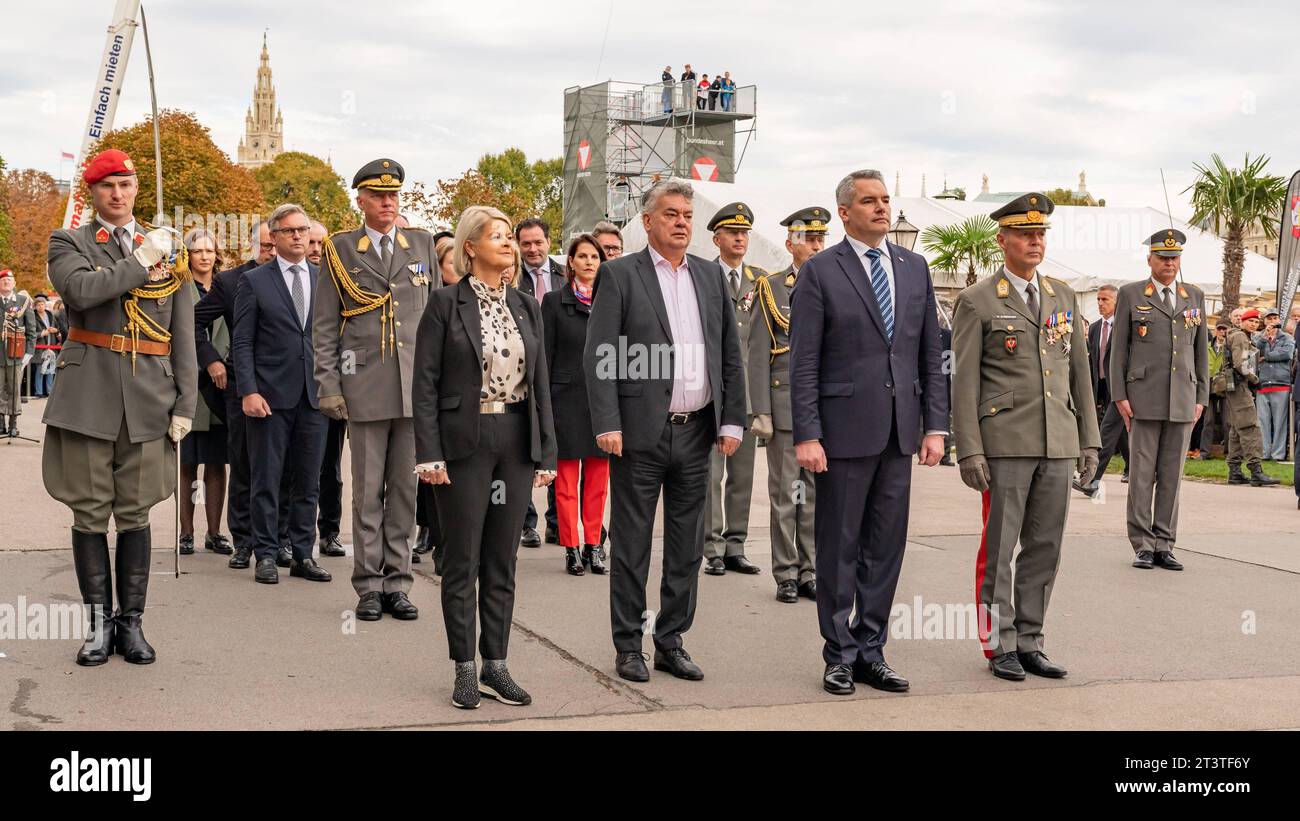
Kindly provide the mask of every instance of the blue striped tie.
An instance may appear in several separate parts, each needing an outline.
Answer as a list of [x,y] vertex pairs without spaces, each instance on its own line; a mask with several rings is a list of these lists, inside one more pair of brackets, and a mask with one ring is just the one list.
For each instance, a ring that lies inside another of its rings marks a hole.
[[880,260],[882,250],[874,248],[867,250],[866,255],[870,261],[871,280],[874,293],[883,318],[887,337],[892,342],[894,330],[893,308],[887,274]]

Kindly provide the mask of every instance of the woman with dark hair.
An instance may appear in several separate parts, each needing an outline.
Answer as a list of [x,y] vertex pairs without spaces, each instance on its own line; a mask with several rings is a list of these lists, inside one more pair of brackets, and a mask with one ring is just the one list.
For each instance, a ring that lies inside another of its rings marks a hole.
[[48,397],[52,389],[56,370],[55,364],[64,339],[64,332],[53,313],[47,308],[48,298],[44,293],[39,293],[32,297],[37,330],[35,345],[36,353],[32,368],[34,376],[33,396],[37,398]]
[[[583,234],[570,241],[565,287],[545,294],[542,303],[546,356],[550,375],[552,406],[557,409],[554,420],[557,444],[556,502],[559,542],[565,548],[567,573],[577,576],[584,575],[584,565],[597,574],[606,574],[605,557],[601,533],[608,488],[609,460],[596,444],[589,408],[583,362],[587,328],[599,267],[606,258],[595,236]],[[582,521],[582,538],[579,542],[579,517]]]
[[[200,396],[192,429],[180,443],[180,489],[180,554],[194,554],[194,514],[199,465],[203,465],[203,485],[202,496],[207,522],[205,549],[224,556],[234,552],[226,536],[220,532],[227,479],[227,430],[223,422],[224,404],[221,391],[215,388],[205,370],[200,372]],[[214,276],[221,268],[221,260],[215,236],[204,228],[194,228],[185,235],[184,242],[187,250],[195,304],[210,289]],[[224,358],[229,348],[231,336],[222,319],[217,319],[211,328],[210,337],[215,348]],[[212,407],[220,407],[220,412],[213,412]]]
[[[472,206],[461,215],[454,240],[455,268],[464,277],[453,286],[433,290],[418,329],[412,399],[415,423],[417,474],[433,486],[440,517],[455,515],[455,524],[443,530],[442,606],[450,655],[456,666],[452,705],[464,709],[478,708],[481,694],[510,705],[530,705],[531,697],[512,679],[506,665],[513,606],[519,536],[533,487],[549,485],[555,476],[555,450],[547,366],[544,353],[540,309],[535,301],[509,285],[520,264],[509,219],[496,208]],[[475,653],[476,614],[481,624],[478,646],[483,660],[482,676],[476,676]]]

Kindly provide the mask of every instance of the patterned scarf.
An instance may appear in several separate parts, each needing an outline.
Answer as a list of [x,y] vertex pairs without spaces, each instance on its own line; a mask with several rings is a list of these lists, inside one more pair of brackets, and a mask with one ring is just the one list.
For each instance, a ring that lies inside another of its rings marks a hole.
[[572,289],[577,299],[582,303],[588,306],[592,305],[593,295],[593,286],[582,285],[575,277],[572,281]]

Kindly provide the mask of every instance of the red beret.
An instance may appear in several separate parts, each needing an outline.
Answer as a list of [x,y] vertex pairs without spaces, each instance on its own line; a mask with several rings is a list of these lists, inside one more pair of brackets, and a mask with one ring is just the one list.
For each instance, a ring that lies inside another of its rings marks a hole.
[[0,279],[7,278],[5,277],[13,278],[15,277],[14,273],[9,269],[0,270]]
[[93,185],[109,175],[136,175],[134,163],[126,153],[117,149],[107,149],[96,155],[87,165],[83,175],[83,179],[87,185]]
[[1240,320],[1253,319],[1257,319],[1261,316],[1257,309],[1251,308],[1243,312],[1240,317]]

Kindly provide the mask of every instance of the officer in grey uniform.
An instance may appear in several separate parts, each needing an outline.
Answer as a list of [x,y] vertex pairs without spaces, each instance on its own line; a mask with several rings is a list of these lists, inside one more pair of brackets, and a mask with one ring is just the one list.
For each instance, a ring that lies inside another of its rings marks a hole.
[[21,414],[21,388],[23,367],[33,358],[36,334],[36,322],[32,301],[26,292],[13,292],[16,279],[11,269],[0,270],[0,324],[3,328],[3,338],[0,342],[0,436],[18,437],[17,417]]
[[1174,556],[1180,486],[1191,430],[1209,401],[1208,348],[1204,295],[1198,287],[1177,282],[1185,233],[1171,228],[1158,231],[1146,241],[1151,278],[1126,284],[1118,290],[1108,378],[1113,402],[1128,426],[1130,456],[1127,507],[1127,532],[1135,554],[1133,566],[1146,570],[1156,566],[1177,571],[1184,567]]
[[982,640],[991,671],[1000,679],[1023,680],[1027,672],[1054,679],[1067,673],[1043,654],[1043,625],[1058,566],[1070,495],[1072,466],[1078,458],[1083,476],[1095,470],[1100,439],[1090,380],[1086,338],[1074,291],[1066,284],[1038,273],[1046,247],[1046,230],[1055,205],[1042,193],[1030,192],[989,214],[999,225],[998,239],[1006,262],[1000,272],[965,288],[958,297],[953,322],[954,371],[952,397],[953,418],[962,481],[983,494],[983,534],[976,564]]
[[315,371],[322,411],[331,418],[348,420],[351,454],[354,567],[352,582],[359,599],[355,615],[361,620],[379,620],[384,612],[404,621],[418,618],[418,610],[407,596],[413,581],[410,566],[416,495],[412,390],[416,333],[438,265],[431,234],[421,229],[396,227],[399,192],[405,172],[398,162],[383,157],[361,167],[352,182],[365,223],[356,229],[335,234],[325,240],[313,325]]
[[[734,454],[725,457],[715,449],[710,452],[710,478],[707,496],[709,522],[704,544],[705,574],[722,576],[728,570],[749,574],[758,574],[762,570],[744,555],[752,493],[756,442],[752,431],[745,431],[740,445]],[[752,210],[742,201],[722,206],[707,225],[720,254],[716,260],[733,298],[742,355],[747,358],[749,333],[757,295],[756,284],[768,272],[743,262],[754,220]],[[747,411],[752,413],[747,389]]]
[[[141,631],[150,571],[150,508],[175,492],[178,467],[176,445],[189,431],[198,400],[192,293],[180,241],[171,231],[137,224],[132,215],[137,187],[134,164],[124,152],[112,148],[93,157],[83,173],[97,215],[78,229],[53,231],[48,250],[49,278],[67,305],[68,339],[57,361],[57,387],[46,405],[42,475],[48,493],[71,509],[74,565],[84,602],[91,611],[90,632],[75,661],[84,666],[103,665],[114,652],[135,665],[154,662],[156,655]],[[118,610],[113,614],[113,573],[110,569],[107,530],[111,515],[117,532],[115,569]]]
[[793,263],[785,269],[757,280],[747,365],[747,380],[753,418],[751,433],[766,445],[773,575],[777,583],[777,601],[795,604],[800,596],[816,601],[814,520],[815,510],[815,475],[799,466],[794,448],[790,386],[790,298],[797,281],[797,270],[824,246],[830,215],[827,209],[812,206],[795,212],[780,223],[788,232],[786,247],[792,253]]

